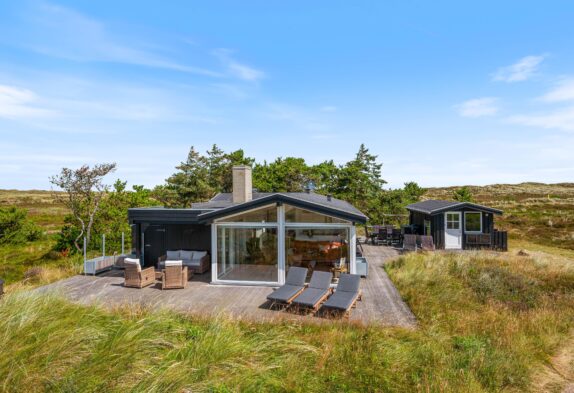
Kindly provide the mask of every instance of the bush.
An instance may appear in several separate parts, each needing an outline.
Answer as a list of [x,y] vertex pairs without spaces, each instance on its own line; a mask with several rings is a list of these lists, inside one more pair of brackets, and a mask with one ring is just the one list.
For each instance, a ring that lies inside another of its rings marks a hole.
[[0,244],[21,244],[40,239],[43,234],[42,230],[34,223],[27,218],[27,210],[14,207],[10,207],[4,208],[0,207]]

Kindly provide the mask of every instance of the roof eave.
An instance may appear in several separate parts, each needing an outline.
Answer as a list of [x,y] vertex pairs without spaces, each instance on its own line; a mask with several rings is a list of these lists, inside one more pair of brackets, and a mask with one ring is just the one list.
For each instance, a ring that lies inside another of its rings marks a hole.
[[365,215],[360,215],[347,212],[338,209],[292,197],[282,193],[276,193],[244,203],[217,210],[218,211],[207,212],[199,215],[200,219],[205,222],[210,222],[217,218],[224,217],[238,212],[270,203],[282,202],[283,203],[288,203],[298,207],[306,208],[330,215],[339,218],[354,222],[362,223],[366,223],[368,219]]

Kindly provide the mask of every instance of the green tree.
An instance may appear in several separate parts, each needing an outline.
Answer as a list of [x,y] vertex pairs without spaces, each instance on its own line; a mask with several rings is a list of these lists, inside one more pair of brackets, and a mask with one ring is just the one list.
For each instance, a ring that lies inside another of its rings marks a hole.
[[210,199],[214,193],[209,180],[209,160],[198,152],[192,145],[185,162],[181,162],[176,168],[178,171],[166,179],[166,185],[155,190],[155,194],[169,207],[190,207],[193,202],[204,201]]
[[473,202],[474,200],[472,193],[469,187],[465,186],[460,188],[453,191],[453,195],[452,196],[455,201],[464,202]]
[[73,218],[74,225],[79,229],[73,243],[77,251],[81,251],[79,240],[85,235],[88,244],[90,244],[92,229],[95,218],[99,210],[101,200],[109,189],[108,185],[103,183],[103,178],[116,169],[116,163],[104,163],[97,164],[91,169],[87,164],[78,169],[62,168],[60,174],[51,177],[49,182],[65,191],[65,193],[54,193],[55,197],[61,201],[70,211]]
[[306,183],[311,179],[310,174],[310,169],[302,158],[289,157],[281,158],[281,157],[270,163],[256,164],[253,170],[253,179],[254,187],[263,192],[299,192],[303,190]]
[[42,230],[33,222],[27,218],[28,211],[13,206],[9,207],[0,207],[0,244],[21,244],[40,239],[43,234]]
[[381,172],[382,164],[377,162],[377,156],[369,153],[369,150],[362,143],[354,159],[340,168],[338,179],[334,191],[335,196],[348,201],[369,216],[372,214],[375,215],[380,206],[380,199],[382,192],[382,186],[387,182],[381,178]]

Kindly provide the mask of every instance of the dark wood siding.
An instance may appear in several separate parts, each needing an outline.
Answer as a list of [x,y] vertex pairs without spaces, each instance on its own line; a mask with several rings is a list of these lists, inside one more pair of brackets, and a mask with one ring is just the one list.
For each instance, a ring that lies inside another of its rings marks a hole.
[[433,235],[433,239],[436,249],[444,249],[445,245],[444,244],[444,226],[445,228],[444,219],[444,215],[443,213],[432,216],[431,225],[431,231]]

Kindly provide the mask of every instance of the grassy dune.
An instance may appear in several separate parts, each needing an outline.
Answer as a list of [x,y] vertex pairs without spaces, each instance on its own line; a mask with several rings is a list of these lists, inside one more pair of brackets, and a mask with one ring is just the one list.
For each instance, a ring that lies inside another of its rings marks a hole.
[[202,320],[165,311],[121,308],[112,312],[71,304],[59,298],[39,295],[29,291],[15,291],[0,301],[0,347],[6,356],[0,357],[0,389],[7,391],[148,391],[318,391],[384,391],[393,392],[434,391],[451,392],[538,391],[540,387],[560,389],[565,381],[552,381],[552,385],[532,385],[535,374],[565,340],[574,326],[574,268],[570,259],[538,253],[528,256],[477,252],[462,254],[458,253],[412,254],[398,258],[387,266],[387,271],[418,318],[419,328],[412,330],[372,326],[364,327],[335,322],[324,326],[312,325],[237,323],[224,317]]

